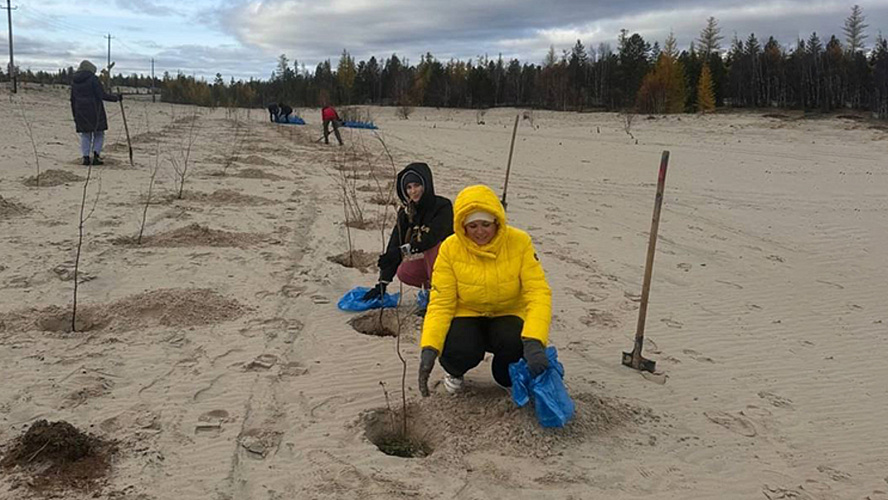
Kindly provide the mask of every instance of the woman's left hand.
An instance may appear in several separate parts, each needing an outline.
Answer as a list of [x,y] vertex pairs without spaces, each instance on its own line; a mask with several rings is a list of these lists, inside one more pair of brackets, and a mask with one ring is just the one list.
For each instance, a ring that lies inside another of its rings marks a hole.
[[526,362],[531,375],[535,377],[544,372],[548,367],[548,359],[545,352],[545,349],[540,341],[535,339],[529,339],[525,338],[523,341],[523,356]]

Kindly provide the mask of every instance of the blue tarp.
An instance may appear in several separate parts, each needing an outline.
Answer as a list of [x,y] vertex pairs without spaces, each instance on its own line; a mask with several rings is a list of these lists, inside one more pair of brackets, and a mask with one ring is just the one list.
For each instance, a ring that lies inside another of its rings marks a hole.
[[340,310],[357,312],[380,308],[391,308],[396,307],[399,301],[399,293],[392,294],[386,293],[384,298],[378,298],[367,301],[362,300],[362,297],[371,289],[366,287],[355,287],[344,295],[337,304]]
[[545,371],[536,377],[532,377],[527,367],[526,361],[522,359],[509,365],[509,371],[512,382],[512,399],[520,407],[524,407],[532,398],[537,418],[542,427],[563,427],[573,417],[575,406],[563,383],[564,368],[557,358],[557,351],[554,346],[550,346],[545,350],[550,365]]
[[306,123],[301,117],[293,115],[293,116],[288,117],[288,121],[283,121],[279,123],[303,125]]
[[353,121],[343,121],[342,124],[343,127],[351,128],[374,129],[379,129],[373,122]]

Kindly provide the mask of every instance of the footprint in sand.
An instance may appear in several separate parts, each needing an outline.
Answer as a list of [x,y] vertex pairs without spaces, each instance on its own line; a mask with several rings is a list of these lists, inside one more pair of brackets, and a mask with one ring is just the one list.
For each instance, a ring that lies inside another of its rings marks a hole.
[[747,437],[753,437],[758,434],[753,424],[748,420],[742,417],[735,416],[721,411],[715,411],[713,412],[704,412],[704,416],[712,422],[725,428],[734,433]]
[[282,365],[281,366],[279,374],[282,377],[296,377],[304,375],[308,373],[309,369],[297,362],[289,362]]
[[767,391],[761,391],[757,393],[759,397],[766,400],[773,406],[781,408],[792,408],[792,401],[789,399]]
[[665,323],[667,327],[673,328],[680,329],[683,327],[683,323],[680,322],[672,319],[673,318],[661,318],[661,322]]
[[851,475],[847,473],[837,469],[825,465],[821,465],[816,468],[820,472],[827,475],[831,480],[836,481],[848,481],[851,477]]
[[268,429],[258,428],[254,428],[245,431],[239,436],[238,440],[242,447],[249,452],[249,455],[254,458],[263,459],[272,451],[276,451],[280,444],[282,435],[281,432]]
[[702,362],[714,363],[714,361],[709,357],[704,356],[700,353],[694,350],[690,349],[684,349],[682,352],[687,355],[691,356],[691,358],[697,361]]
[[692,264],[688,263],[678,263],[676,267],[681,270],[688,272],[692,269]]
[[198,418],[198,422],[195,426],[195,434],[211,434],[216,435],[221,432],[222,424],[230,421],[229,413],[225,410],[221,409],[215,409],[201,414]]
[[278,357],[272,354],[262,354],[247,364],[244,368],[248,371],[260,371],[268,370],[274,366],[277,363]]

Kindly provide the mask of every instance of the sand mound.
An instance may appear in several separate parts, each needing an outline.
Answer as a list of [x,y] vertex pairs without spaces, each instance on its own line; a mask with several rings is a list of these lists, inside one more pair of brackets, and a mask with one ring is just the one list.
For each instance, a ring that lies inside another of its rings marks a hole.
[[374,230],[379,229],[379,224],[377,221],[367,218],[362,219],[364,220],[349,220],[347,223],[348,226],[354,229],[367,230]]
[[[427,449],[447,460],[456,460],[468,453],[478,451],[491,451],[499,455],[518,456],[533,456],[542,459],[558,455],[565,449],[576,447],[579,443],[609,435],[620,427],[658,423],[661,419],[649,409],[639,408],[615,399],[596,396],[588,393],[573,394],[576,410],[573,420],[563,429],[544,429],[537,423],[532,407],[518,408],[499,386],[473,387],[469,385],[463,393],[453,397],[438,397],[424,398],[408,407],[408,437],[417,442],[426,443]],[[366,436],[373,442],[386,428],[391,429],[392,413],[385,409],[371,411],[362,416]],[[423,435],[421,429],[435,429],[434,433]]]
[[381,196],[377,194],[368,199],[370,203],[378,205],[390,205],[396,207],[400,205],[399,199],[395,196]]
[[[39,187],[51,187],[85,180],[85,178],[64,170],[50,169],[40,174],[39,181]],[[32,176],[25,179],[23,182],[26,186],[38,186],[37,180],[37,176]]]
[[328,260],[346,267],[359,269],[363,271],[372,266],[375,266],[378,260],[378,255],[361,250],[352,250],[351,255],[347,252],[328,257]]
[[250,155],[243,158],[239,158],[237,161],[240,163],[248,165],[265,166],[280,166],[279,164],[273,161],[267,159],[263,157],[255,155]]
[[28,207],[10,200],[4,198],[0,195],[0,219],[3,219],[23,214],[31,210]]
[[237,174],[233,175],[236,177],[252,179],[282,180],[285,178],[274,174],[267,173],[259,169],[254,168],[240,169]]
[[[200,246],[219,247],[236,247],[243,248],[248,246],[257,239],[257,234],[232,232],[212,229],[195,223],[184,227],[149,236],[143,236],[141,246],[168,247],[196,247]],[[135,245],[137,240],[133,237],[120,237],[111,241],[119,245]]]
[[237,191],[226,189],[221,189],[209,194],[197,192],[187,192],[184,197],[185,200],[190,201],[222,205],[238,205],[242,206],[253,205],[265,205],[278,203],[267,198],[253,195],[245,195]]
[[31,425],[27,432],[14,440],[6,454],[0,462],[0,467],[20,473],[28,479],[13,477],[14,488],[25,484],[34,491],[47,493],[63,490],[78,490],[95,491],[102,487],[102,481],[110,469],[110,458],[117,451],[115,444],[82,432],[66,421],[50,422],[39,420]]
[[[364,192],[370,192],[377,193],[381,188],[374,183],[372,184],[364,184],[360,185],[355,188],[357,191]],[[381,186],[384,193],[392,192],[394,188],[394,184],[390,182],[386,182]],[[395,196],[396,200],[398,198]]]
[[[243,315],[245,308],[236,300],[227,298],[210,289],[161,289],[130,296],[109,304],[89,304],[78,307],[77,331],[111,330],[126,331],[158,325],[183,327],[208,325],[233,320]],[[33,330],[63,332],[71,332],[71,307],[50,306],[42,309],[29,309],[0,314],[0,331],[28,331]]]

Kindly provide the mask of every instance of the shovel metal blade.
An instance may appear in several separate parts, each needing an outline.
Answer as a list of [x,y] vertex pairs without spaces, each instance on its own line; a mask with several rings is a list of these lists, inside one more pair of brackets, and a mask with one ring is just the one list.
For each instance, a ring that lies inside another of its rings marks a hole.
[[656,362],[642,357],[642,356],[635,356],[634,352],[622,352],[622,364],[637,370],[647,371],[651,373],[655,373]]

